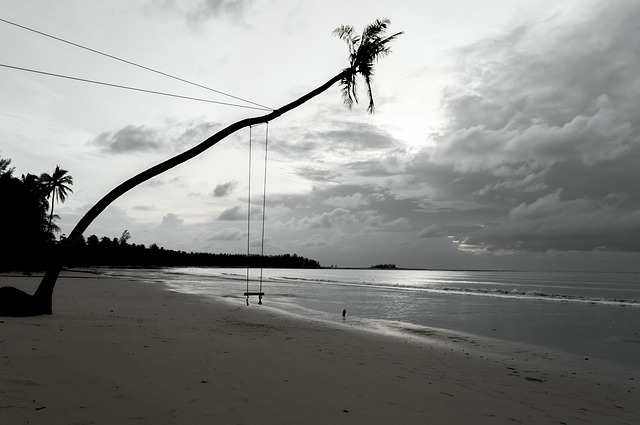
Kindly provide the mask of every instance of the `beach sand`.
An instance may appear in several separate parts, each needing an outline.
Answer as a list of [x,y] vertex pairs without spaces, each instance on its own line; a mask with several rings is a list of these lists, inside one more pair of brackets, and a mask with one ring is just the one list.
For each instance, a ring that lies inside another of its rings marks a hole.
[[[54,315],[28,318],[0,318],[0,424],[479,424],[635,424],[640,423],[640,402],[637,371],[614,373],[585,359],[566,359],[551,353],[538,353],[439,331],[387,335],[356,329],[347,320],[328,323],[279,314],[266,306],[245,306],[243,300],[217,300],[172,292],[157,284],[108,278],[99,275],[65,272],[55,288]],[[32,293],[40,280],[36,277],[0,275],[0,286],[13,285]]]

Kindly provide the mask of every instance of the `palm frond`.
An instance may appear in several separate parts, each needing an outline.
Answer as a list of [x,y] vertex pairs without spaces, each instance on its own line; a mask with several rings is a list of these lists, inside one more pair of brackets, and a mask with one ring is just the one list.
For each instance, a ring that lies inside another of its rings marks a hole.
[[369,100],[369,104],[367,108],[368,113],[373,114],[375,111],[375,107],[371,82],[372,78],[372,74],[369,74],[364,76],[365,83],[367,88],[367,93]]
[[354,103],[358,104],[357,89],[357,81],[355,73],[347,73],[341,82],[341,89],[343,100],[348,109],[352,109]]
[[341,25],[333,31],[334,32],[332,33],[341,39],[345,40],[351,39],[352,36],[354,31],[355,31],[353,26],[345,25]]
[[333,34],[347,43],[349,50],[350,56],[354,54],[360,41],[359,37],[354,35],[355,30],[352,26],[342,25],[334,30]]
[[346,106],[350,109],[354,103],[358,103],[357,90],[357,77],[358,73],[364,79],[369,99],[368,113],[374,113],[375,108],[372,89],[372,84],[374,65],[380,58],[388,55],[391,51],[389,44],[402,34],[402,31],[386,37],[386,30],[391,21],[386,18],[376,20],[364,28],[361,36],[354,35],[354,27],[345,25],[339,27],[332,33],[347,43],[349,51],[349,66],[346,70],[345,76],[341,81],[342,96]]

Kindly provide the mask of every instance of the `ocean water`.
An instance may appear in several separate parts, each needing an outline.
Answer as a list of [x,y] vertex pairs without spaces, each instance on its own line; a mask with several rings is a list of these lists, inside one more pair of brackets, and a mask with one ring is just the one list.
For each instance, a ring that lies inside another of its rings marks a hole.
[[[120,269],[107,272],[165,284],[174,291],[224,298],[244,306],[247,284],[251,293],[259,291],[261,274],[265,305],[291,313],[322,320],[342,321],[342,311],[346,308],[349,324],[381,330],[397,329],[399,325],[442,329],[552,350],[580,357],[612,362],[620,366],[640,370],[640,273],[475,271],[379,270],[345,269],[269,269],[205,268],[167,268],[163,269]],[[250,305],[257,305],[257,297],[250,297]]]

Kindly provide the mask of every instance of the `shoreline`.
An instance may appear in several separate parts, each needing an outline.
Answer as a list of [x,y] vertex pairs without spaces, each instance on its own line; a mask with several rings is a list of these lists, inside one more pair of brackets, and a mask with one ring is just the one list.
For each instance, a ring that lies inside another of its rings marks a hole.
[[[0,420],[1,424],[94,422],[99,423],[218,423],[305,424],[346,423],[530,423],[634,423],[640,419],[639,376],[612,376],[596,364],[570,363],[550,352],[534,358],[513,345],[511,353],[502,345],[478,338],[456,338],[454,333],[419,328],[413,337],[405,328],[399,336],[359,330],[346,323],[327,323],[282,314],[269,308],[239,306],[230,301],[174,292],[160,285],[75,271],[62,274],[54,295],[54,315],[29,318],[0,318],[1,373],[3,385],[0,391]],[[32,293],[39,281],[38,277],[0,275],[0,286],[13,285]],[[491,355],[492,348],[503,355]]]
[[[409,284],[406,291],[396,290],[403,285],[390,285],[387,289],[384,277],[379,284],[360,285],[357,280],[376,281],[377,277],[357,277],[353,286],[349,284],[349,276],[300,273],[294,270],[283,272],[269,270],[266,274],[268,291],[265,307],[271,307],[308,318],[341,322],[340,312],[346,307],[348,323],[396,334],[404,322],[411,328],[417,326],[462,334],[467,337],[494,340],[523,345],[541,351],[553,351],[574,357],[582,361],[587,358],[591,361],[597,360],[634,370],[640,370],[637,326],[634,325],[640,317],[640,304],[599,302],[565,294],[561,292],[545,292],[546,296],[519,296],[526,288],[518,292],[512,289],[507,296],[497,291],[463,292],[433,288],[422,289],[417,297],[406,295],[415,293]],[[151,273],[124,270],[104,272],[115,276],[141,278],[164,283],[180,292],[204,295],[232,300],[244,290],[238,283],[245,276],[233,274],[234,269],[223,269],[224,273],[215,273],[215,269],[202,273],[175,268]],[[447,304],[455,308],[459,302],[472,308],[464,307],[458,313],[473,313],[479,320],[465,320],[465,314],[450,314]],[[387,306],[378,300],[393,298]],[[495,280],[499,286],[509,279]],[[295,284],[298,277],[305,286]],[[422,309],[426,314],[411,313]],[[416,275],[406,275],[410,282]],[[402,280],[403,276],[395,276],[395,281]],[[327,282],[338,285],[323,285]]]

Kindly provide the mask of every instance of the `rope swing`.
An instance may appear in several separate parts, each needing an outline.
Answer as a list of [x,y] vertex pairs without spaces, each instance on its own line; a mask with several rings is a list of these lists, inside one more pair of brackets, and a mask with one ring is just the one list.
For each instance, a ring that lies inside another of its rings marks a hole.
[[252,126],[249,127],[249,139],[248,178],[248,194],[247,217],[247,261],[246,284],[246,291],[244,294],[246,298],[246,304],[249,305],[249,300],[250,296],[258,296],[258,304],[262,304],[262,298],[264,294],[262,287],[263,283],[264,244],[265,238],[266,202],[268,151],[268,137],[269,129],[268,122],[266,122],[265,135],[264,177],[263,182],[262,216],[261,231],[260,271],[259,280],[259,290],[256,292],[250,292],[250,257],[251,203],[252,158]]

